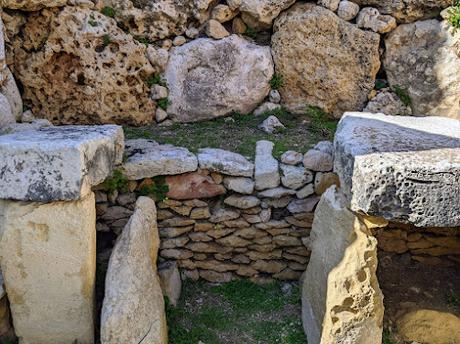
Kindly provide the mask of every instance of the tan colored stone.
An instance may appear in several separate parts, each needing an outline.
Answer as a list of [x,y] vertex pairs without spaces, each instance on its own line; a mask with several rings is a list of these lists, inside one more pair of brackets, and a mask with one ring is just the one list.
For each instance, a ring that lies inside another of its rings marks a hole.
[[11,0],[3,0],[1,4],[3,8],[16,9],[26,11],[36,11],[46,7],[52,7],[63,6],[67,4],[68,0]]
[[250,277],[255,275],[259,272],[249,266],[243,265],[241,265],[235,272],[237,275],[245,277]]
[[376,274],[377,264],[377,241],[355,215],[347,209],[347,202],[343,194],[339,193],[335,187],[331,187],[324,193],[316,210],[311,236],[312,240],[312,252],[303,284],[302,295],[302,319],[309,343],[314,344],[352,343],[357,344],[382,344],[383,307],[383,296],[379,288]]
[[267,235],[267,233],[265,231],[257,229],[252,227],[248,227],[248,228],[241,229],[235,232],[235,235],[237,235],[245,239],[251,240],[253,239],[257,239],[268,236]]
[[208,21],[208,22],[205,29],[206,35],[215,39],[221,39],[229,36],[230,34],[220,22],[216,20],[212,19]]
[[234,19],[232,23],[232,29],[233,33],[238,34],[244,34],[247,30],[247,26],[244,22],[240,17],[238,17]]
[[164,220],[159,223],[159,227],[161,228],[170,227],[187,227],[195,224],[195,221],[187,218],[175,217],[173,218]]
[[234,228],[224,228],[218,227],[218,228],[211,230],[208,231],[207,234],[212,237],[216,239],[219,239],[228,235],[236,231],[238,229]]
[[420,309],[406,314],[400,318],[397,322],[398,333],[402,336],[405,341],[435,344],[447,344],[460,343],[460,318],[450,313],[431,310]]
[[299,280],[302,274],[302,272],[300,271],[296,271],[289,268],[287,268],[276,274],[273,274],[273,278],[281,280]]
[[159,266],[158,273],[163,294],[167,297],[171,305],[176,306],[179,300],[181,293],[182,283],[179,270],[177,266],[177,262],[165,262]]
[[[284,83],[280,90],[283,103],[289,110],[298,113],[304,113],[306,106],[317,106],[339,118],[344,111],[357,110],[362,110],[367,100],[368,95],[374,87],[376,75],[380,67],[379,52],[379,46],[380,36],[375,33],[361,30],[354,25],[339,18],[332,12],[322,7],[309,3],[298,3],[283,13],[276,19],[272,39],[272,49],[277,73],[283,76]],[[347,68],[343,68],[346,63]]]
[[186,249],[162,249],[160,252],[160,256],[165,258],[174,259],[185,259],[189,258],[193,256],[192,252]]
[[208,242],[213,240],[213,238],[207,235],[206,232],[193,232],[189,233],[189,236],[192,241],[199,242]]
[[169,239],[162,239],[160,244],[160,248],[163,249],[168,249],[179,248],[183,247],[188,243],[190,239],[186,236],[182,237],[180,237]]
[[163,238],[173,238],[189,232],[195,227],[193,226],[186,226],[184,227],[172,227],[160,228],[160,236]]
[[174,176],[170,176],[166,177],[165,182],[169,186],[169,190],[167,194],[167,197],[178,200],[183,200],[199,198],[209,198],[224,194],[226,190],[222,185],[216,184],[212,178],[201,171]]
[[282,261],[276,260],[258,260],[249,265],[253,268],[259,271],[266,273],[278,273],[282,271],[287,265],[287,264]]
[[[282,257],[282,251],[280,250],[276,250],[274,246],[270,246],[268,250],[264,251],[250,251],[246,253],[246,256],[255,261],[261,260],[278,259]],[[251,249],[255,249],[254,248],[255,245],[251,245]]]
[[140,125],[150,123],[154,120],[155,104],[149,97],[149,89],[145,80],[156,71],[147,59],[145,45],[136,42],[131,35],[124,33],[113,20],[96,11],[85,8],[69,6],[61,10],[45,10],[30,17],[21,33],[24,37],[23,43],[17,42],[14,57],[15,75],[21,82],[24,88],[23,98],[29,103],[35,116],[45,118],[56,124],[85,124],[118,123]]
[[233,249],[229,247],[224,247],[215,243],[208,243],[197,242],[193,243],[189,243],[186,247],[195,252],[214,253],[227,253],[229,252]]
[[200,277],[210,282],[220,283],[224,283],[229,282],[233,279],[233,277],[232,273],[228,272],[224,273],[217,272],[210,270],[199,270],[199,273]]
[[194,229],[196,231],[203,231],[203,232],[212,230],[214,229],[216,225],[212,223],[204,222],[197,222],[196,224],[195,222]]
[[278,235],[273,238],[273,242],[275,245],[282,246],[298,246],[302,245],[301,241],[298,238],[286,235]]
[[223,272],[236,270],[238,269],[238,265],[229,263],[225,263],[217,260],[202,260],[204,261],[199,261],[195,262],[196,267],[202,269],[209,270],[213,270],[219,272]]
[[242,219],[238,219],[234,220],[226,221],[223,223],[226,227],[233,228],[245,228],[250,227],[250,224],[244,220]]
[[234,247],[244,247],[248,246],[251,242],[234,234],[217,240],[217,244],[218,243],[225,246]]
[[96,219],[94,193],[78,201],[47,203],[27,203],[7,201],[0,201],[1,267],[14,321],[15,332],[23,343],[45,344],[54,343],[93,343],[93,313],[96,257]]
[[298,263],[306,265],[309,260],[309,259],[303,256],[301,256],[284,252],[282,256],[286,259],[292,261],[294,261]]
[[322,195],[330,186],[335,185],[340,188],[340,183],[339,178],[336,173],[330,172],[322,173],[324,172],[318,172],[315,176],[314,187],[315,193],[318,195]]
[[194,269],[190,269],[192,270],[182,270],[182,275],[183,273],[184,278],[194,280],[192,281],[196,281],[200,278],[198,270]]
[[401,239],[383,236],[378,236],[378,245],[379,249],[380,249],[387,252],[393,252],[401,254],[405,252],[409,249],[408,248],[406,241]]
[[383,228],[388,226],[389,222],[383,218],[372,216],[365,215],[364,217],[363,215],[361,219],[368,229]]

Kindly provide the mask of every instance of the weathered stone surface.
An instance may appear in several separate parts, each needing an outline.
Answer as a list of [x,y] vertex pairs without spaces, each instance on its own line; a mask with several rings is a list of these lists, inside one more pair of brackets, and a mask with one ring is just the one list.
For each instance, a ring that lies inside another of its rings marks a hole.
[[125,146],[125,156],[127,157],[123,164],[122,170],[124,175],[131,180],[136,180],[163,175],[173,175],[196,171],[198,166],[198,162],[196,156],[187,149],[170,145],[161,145],[152,140],[140,139],[127,140]]
[[42,128],[38,130],[21,132],[0,136],[0,198],[30,201],[76,200],[88,193],[90,186],[96,185],[102,182],[109,176],[115,165],[121,163],[124,143],[122,128],[118,126],[108,125],[106,126],[70,126]]
[[329,154],[315,149],[310,149],[304,156],[303,163],[305,168],[309,169],[313,171],[317,171],[322,172],[331,171],[333,167],[333,156]]
[[363,113],[347,113],[339,124],[335,140],[335,171],[339,176],[342,189],[351,202],[351,209],[390,220],[413,223],[417,226],[455,227],[460,225],[460,161],[459,153],[460,145],[460,121],[439,117],[417,118],[416,122],[412,117],[400,117]]
[[15,123],[16,121],[12,111],[11,106],[8,100],[4,95],[0,93],[0,128],[3,128],[7,126]]
[[259,126],[258,128],[265,132],[270,134],[275,133],[282,130],[287,128],[280,121],[276,116],[272,115],[271,115],[265,119]]
[[359,6],[353,2],[352,1],[342,0],[339,4],[337,14],[341,19],[349,21],[355,18],[359,11]]
[[408,115],[412,115],[412,110],[410,106],[406,106],[396,94],[387,90],[378,93],[366,106],[363,111],[365,112],[378,113],[382,113],[388,115],[400,115],[404,116]]
[[271,198],[278,199],[282,198],[286,196],[294,195],[296,193],[295,190],[289,189],[282,187],[275,187],[277,188],[267,189],[258,193],[258,196],[264,198]]
[[176,306],[181,294],[182,283],[179,270],[177,266],[177,262],[168,261],[163,263],[159,265],[158,271],[161,287],[164,295],[167,296],[169,301],[171,305]]
[[[304,113],[307,106],[317,106],[339,118],[344,111],[355,110],[361,110],[364,106],[369,93],[374,87],[375,77],[380,67],[379,54],[379,35],[372,32],[361,30],[354,25],[341,19],[329,10],[311,3],[299,3],[282,13],[275,22],[272,40],[272,49],[277,73],[283,76],[284,83],[280,90],[284,106],[296,113]],[[343,68],[346,63],[347,69]]]
[[305,185],[305,184],[309,183],[313,181],[313,173],[301,166],[296,166],[281,164],[280,166],[282,173],[281,179],[281,183],[286,187],[292,189],[298,189]]
[[237,0],[233,3],[238,3],[239,6],[237,7],[242,13],[242,17],[245,23],[249,25],[250,27],[258,30],[261,29],[266,29],[272,26],[272,21],[283,11],[293,4],[296,0],[276,0],[272,1],[256,0],[243,0],[239,1]]
[[146,197],[140,197],[136,203],[134,214],[124,229],[113,250],[110,259],[106,277],[105,294],[101,318],[101,343],[130,343],[167,344],[167,331],[163,297],[156,268],[156,262],[159,245],[159,238],[156,223],[156,208],[153,200]]
[[278,109],[282,108],[280,104],[268,102],[264,102],[264,103],[257,107],[253,112],[254,116],[260,116],[264,114],[269,113],[277,109]]
[[281,162],[284,164],[293,165],[297,165],[301,163],[303,159],[303,154],[295,151],[287,151],[281,155]]
[[224,116],[234,111],[241,113],[250,113],[268,94],[270,90],[269,82],[273,74],[273,63],[269,47],[264,47],[253,44],[235,34],[227,38],[217,41],[210,39],[197,39],[180,47],[173,48],[165,74],[169,88],[170,94],[169,99],[171,103],[168,107],[168,115],[182,122],[192,122]]
[[210,171],[222,173],[226,175],[235,176],[252,177],[254,170],[254,164],[249,161],[243,156],[239,154],[221,149],[206,148],[204,149],[200,149],[197,156],[198,158],[200,168],[209,170]]
[[422,19],[437,17],[442,9],[454,4],[455,0],[434,0],[430,1],[422,0],[354,0],[354,2],[361,6],[372,6],[377,8],[383,14],[389,14],[395,17],[400,22],[410,22]]
[[300,213],[311,212],[317,204],[319,200],[319,197],[313,196],[303,199],[298,199],[291,201],[287,207],[287,208],[291,213],[295,214]]
[[212,178],[201,171],[173,176],[169,176],[164,179],[169,188],[167,195],[167,197],[178,200],[186,200],[198,198],[209,198],[224,194],[226,191],[222,185],[216,184]]
[[240,209],[247,209],[255,207],[259,205],[260,201],[257,197],[253,196],[247,196],[249,195],[244,196],[240,195],[232,195],[228,197],[224,200],[225,205],[226,204]]
[[460,31],[454,32],[447,23],[436,20],[428,20],[405,25],[401,25],[388,36],[385,41],[386,51],[383,62],[390,85],[394,87],[399,86],[406,90],[411,99],[413,112],[418,115],[427,115],[442,116],[460,119],[460,58]]
[[314,186],[314,190],[317,195],[322,195],[330,186],[335,185],[339,188],[340,184],[339,178],[336,173],[331,172],[327,172],[325,173],[321,172],[317,172],[315,176]]
[[[16,84],[16,82],[11,72],[7,66],[3,71],[0,71],[0,93],[7,99],[11,109],[11,113],[15,120],[18,121],[22,119],[23,109],[23,104],[20,93]],[[0,29],[2,26],[0,22]],[[1,80],[3,76],[3,81]]]
[[0,200],[0,241],[1,267],[11,308],[15,331],[22,343],[46,344],[53,343],[93,343],[93,314],[96,254],[96,219],[94,195],[91,193],[81,200],[69,202],[39,203],[26,203]]
[[431,310],[420,309],[415,311],[410,312],[402,316],[397,322],[398,333],[406,342],[415,342],[435,344],[441,344],[456,343],[460,342],[460,318],[452,313],[442,312]]
[[141,2],[134,0],[101,0],[100,5],[113,7],[116,11],[115,19],[121,27],[125,27],[133,36],[139,36],[147,38],[152,41],[178,35],[185,33],[188,26],[192,21],[197,21],[202,24],[209,16],[208,9],[212,1],[180,1],[160,0]]
[[396,28],[397,24],[395,18],[389,15],[381,15],[379,11],[375,8],[370,7],[366,7],[361,10],[357,18],[357,23],[358,27],[371,30],[375,32],[383,34],[391,31]]
[[205,31],[207,36],[216,39],[221,39],[229,36],[230,34],[220,22],[216,20],[212,19],[206,23]]
[[314,186],[313,184],[309,184],[307,185],[296,192],[296,197],[300,199],[303,199],[311,195],[315,192],[314,190]]
[[318,4],[334,12],[337,11],[339,4],[340,0],[318,0]]
[[256,146],[255,167],[255,190],[262,190],[277,187],[280,183],[280,179],[279,166],[278,161],[273,157],[272,153],[274,145],[272,142],[263,140],[257,142]]
[[3,0],[1,4],[3,8],[13,9],[17,9],[25,11],[36,11],[43,8],[48,7],[52,7],[63,6],[67,4],[68,0],[11,0]]
[[309,343],[314,344],[352,343],[381,344],[382,339],[383,305],[383,296],[379,288],[376,274],[377,262],[377,240],[369,234],[367,229],[346,207],[347,203],[343,195],[339,193],[335,187],[331,187],[323,196],[316,211],[311,235],[312,241],[312,251],[302,288],[302,318],[304,327]]
[[213,223],[218,223],[231,220],[238,218],[240,215],[239,211],[234,210],[219,208],[215,209],[212,213],[212,215],[209,221]]
[[254,182],[251,178],[237,177],[226,177],[228,178],[224,178],[223,182],[225,187],[230,190],[243,194],[252,194],[254,190]]
[[[146,81],[155,71],[146,56],[146,47],[121,30],[112,19],[97,11],[68,5],[61,10],[44,10],[37,15],[31,16],[17,37],[13,38],[13,45],[16,46],[14,57],[15,76],[20,80],[24,88],[23,98],[30,104],[34,114],[38,117],[46,118],[56,124],[83,124],[126,123],[138,125],[153,122],[155,113],[155,103],[149,98],[149,90]],[[22,42],[20,36],[25,36]]]

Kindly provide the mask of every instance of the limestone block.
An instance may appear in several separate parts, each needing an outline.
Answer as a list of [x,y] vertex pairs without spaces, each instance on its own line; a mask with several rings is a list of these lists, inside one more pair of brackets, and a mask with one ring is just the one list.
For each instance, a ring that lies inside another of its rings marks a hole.
[[20,200],[45,202],[59,200],[76,200],[88,193],[90,186],[99,184],[107,178],[116,165],[122,162],[124,141],[122,127],[107,124],[106,126],[77,126],[45,127],[40,129],[14,133],[7,135],[0,136],[0,198]]
[[249,161],[243,156],[239,154],[220,149],[208,148],[200,149],[198,153],[198,159],[200,168],[209,170],[209,171],[222,173],[227,175],[234,176],[252,177],[254,170],[254,164]]
[[420,118],[363,113],[346,113],[339,124],[335,139],[335,171],[339,176],[342,189],[350,201],[352,210],[394,221],[411,223],[417,226],[455,227],[460,225],[460,121],[441,117],[424,117]]
[[273,157],[272,153],[274,145],[272,142],[263,140],[257,142],[256,146],[255,167],[255,190],[262,190],[279,186],[280,182],[279,164],[277,160]]
[[22,344],[51,344],[72,343],[93,344],[93,315],[96,254],[96,219],[94,194],[90,193],[83,199],[71,202],[37,203],[28,203],[0,200],[0,251],[1,267],[11,308],[15,331]]
[[128,343],[167,344],[167,331],[163,296],[156,268],[157,255],[160,241],[156,221],[156,208],[153,200],[146,197],[139,197],[136,203],[135,210],[133,215],[124,229],[113,250],[110,259],[106,277],[105,294],[101,318],[101,343],[106,344]]
[[382,340],[383,304],[383,296],[379,287],[376,274],[377,262],[377,240],[371,236],[367,229],[352,212],[347,209],[347,203],[345,197],[333,186],[324,193],[315,213],[311,235],[311,247],[312,251],[303,284],[302,295],[302,320],[309,344],[331,344],[342,343],[365,344],[381,344]]
[[197,158],[188,149],[171,145],[161,145],[152,140],[140,139],[126,140],[126,160],[123,165],[122,169],[125,176],[131,180],[136,180],[153,177],[161,175],[176,175],[196,171],[198,164]]

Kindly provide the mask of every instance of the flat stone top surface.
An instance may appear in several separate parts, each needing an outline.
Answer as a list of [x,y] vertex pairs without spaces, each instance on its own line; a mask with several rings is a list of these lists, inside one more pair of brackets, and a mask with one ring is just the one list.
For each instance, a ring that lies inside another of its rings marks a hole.
[[352,210],[383,217],[389,220],[413,223],[417,226],[438,226],[453,227],[460,226],[460,121],[439,117],[420,117],[388,116],[381,114],[359,113],[346,113],[340,121],[335,138],[335,170],[340,177],[342,189],[350,201]]
[[0,199],[8,199],[47,202],[61,200],[75,200],[84,196],[89,190],[91,185],[96,185],[102,182],[109,176],[115,165],[122,162],[124,139],[122,127],[114,125],[105,125],[101,126],[71,126],[47,127],[0,136]]

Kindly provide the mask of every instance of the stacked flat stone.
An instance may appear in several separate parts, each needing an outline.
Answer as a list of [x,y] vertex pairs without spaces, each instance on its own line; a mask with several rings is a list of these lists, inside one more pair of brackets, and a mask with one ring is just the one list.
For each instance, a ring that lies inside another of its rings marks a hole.
[[236,277],[247,277],[256,281],[270,279],[297,280],[305,270],[310,252],[304,245],[308,238],[313,218],[313,212],[321,194],[331,185],[338,183],[338,177],[332,173],[332,142],[321,142],[305,155],[291,151],[283,154],[279,162],[272,154],[273,143],[259,140],[254,163],[239,154],[219,149],[201,149],[196,156],[185,149],[167,145],[162,145],[150,140],[127,140],[126,159],[121,169],[130,180],[125,191],[107,192],[100,188],[96,191],[98,222],[98,229],[102,231],[112,231],[119,234],[128,220],[134,208],[135,196],[144,186],[154,183],[152,178],[161,176],[169,187],[166,200],[157,203],[158,211],[158,223],[161,239],[159,256],[161,260],[175,260],[185,276],[195,279],[201,278],[215,282],[224,282]]

